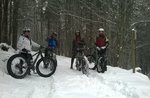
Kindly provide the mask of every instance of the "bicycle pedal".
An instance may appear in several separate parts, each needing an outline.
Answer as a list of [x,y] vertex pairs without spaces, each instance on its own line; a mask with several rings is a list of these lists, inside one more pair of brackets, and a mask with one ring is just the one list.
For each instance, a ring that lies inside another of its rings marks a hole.
[[29,69],[27,73],[29,75],[31,75],[31,71]]
[[29,73],[28,71],[28,75],[31,75],[30,71]]
[[24,71],[19,71],[18,74],[22,74],[23,72]]
[[79,68],[79,71],[81,71],[81,68]]
[[35,74],[37,74],[37,72],[35,71],[32,72]]

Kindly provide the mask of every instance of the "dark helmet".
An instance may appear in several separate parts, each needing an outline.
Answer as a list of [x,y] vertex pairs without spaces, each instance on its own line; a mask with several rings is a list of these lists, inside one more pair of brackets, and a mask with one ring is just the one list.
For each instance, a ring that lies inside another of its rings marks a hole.
[[56,35],[57,37],[57,33],[55,32],[53,32],[52,35]]
[[76,37],[78,35],[80,35],[80,31],[76,31],[75,33]]

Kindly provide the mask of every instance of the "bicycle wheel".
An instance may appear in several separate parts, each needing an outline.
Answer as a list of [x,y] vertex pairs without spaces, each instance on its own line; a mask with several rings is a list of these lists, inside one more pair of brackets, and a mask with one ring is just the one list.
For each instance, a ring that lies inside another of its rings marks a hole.
[[81,71],[81,60],[78,59],[80,58],[76,58],[76,69],[79,71]]
[[39,76],[46,77],[51,77],[49,76],[53,75],[56,70],[57,62],[52,59],[42,58],[40,60],[39,58],[39,62],[38,60],[36,67],[36,70]]
[[28,67],[28,63],[25,58],[22,54],[16,54],[12,56],[8,59],[7,66],[7,68],[8,74],[17,79],[21,79],[25,77],[27,75],[29,68]]
[[97,71],[98,73],[102,72],[102,68],[101,68],[103,61],[102,63],[102,58],[100,58],[97,65]]
[[104,73],[107,69],[107,68],[105,64],[104,58],[100,58],[99,62],[97,66],[97,72],[100,73],[100,72]]
[[90,63],[89,68],[92,69],[95,67],[95,60],[94,56],[90,55],[87,55],[87,58],[89,62]]
[[102,70],[100,65],[98,63],[97,67],[97,71],[99,74]]
[[100,72],[105,73],[103,72],[107,71],[107,61],[104,60],[101,65],[101,66],[102,71]]
[[89,69],[87,64],[86,64],[85,60],[82,60],[82,64],[81,62],[82,66],[82,73],[87,75],[89,73]]

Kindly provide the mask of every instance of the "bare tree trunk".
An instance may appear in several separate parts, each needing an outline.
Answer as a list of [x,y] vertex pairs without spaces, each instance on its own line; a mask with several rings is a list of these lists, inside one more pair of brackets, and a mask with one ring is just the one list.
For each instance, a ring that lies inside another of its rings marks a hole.
[[65,41],[66,37],[65,32],[65,16],[63,12],[63,11],[65,8],[65,0],[62,0],[61,3],[62,5],[61,6],[60,19],[60,29],[61,29],[60,33],[61,31],[60,36],[61,36],[60,39],[60,45],[61,55],[65,55],[64,51],[65,53],[65,48],[64,50],[65,46]]
[[9,0],[4,0],[4,14],[3,18],[4,16],[3,21],[3,27],[1,28],[5,28],[4,29],[2,37],[3,38],[2,41],[6,43],[8,43],[8,8]]
[[0,44],[2,42],[1,38],[2,40],[2,14],[3,16],[2,9],[2,3],[3,5],[2,0],[0,0]]
[[12,42],[12,22],[13,16],[12,18],[13,12],[12,13],[13,9],[12,0],[10,0],[9,5],[9,26],[8,31],[9,29],[8,34],[8,44],[11,45],[12,45],[11,40]]
[[20,0],[14,0],[14,4],[13,17],[13,33],[12,38],[13,36],[12,43],[12,47],[15,48],[16,48],[17,38],[18,22],[17,20],[18,18],[18,12]]

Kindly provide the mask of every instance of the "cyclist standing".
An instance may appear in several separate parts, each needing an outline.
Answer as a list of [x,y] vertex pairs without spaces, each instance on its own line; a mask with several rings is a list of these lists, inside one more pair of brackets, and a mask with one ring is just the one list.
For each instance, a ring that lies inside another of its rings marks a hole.
[[86,44],[85,43],[83,39],[81,38],[80,31],[76,31],[75,36],[75,37],[72,42],[72,52],[71,65],[70,69],[73,69],[73,63],[75,58],[77,54],[77,48],[79,48],[84,47],[82,46]]
[[[48,46],[45,51],[45,56],[47,56],[49,50],[51,50],[56,54],[56,50],[58,47],[57,33],[55,32],[52,33],[52,34],[48,36],[46,40],[48,45]],[[56,60],[56,56],[55,54],[54,57],[55,61]]]
[[[101,54],[104,54],[105,56],[106,52],[106,48],[107,48],[109,43],[108,44],[108,40],[104,32],[104,30],[105,29],[101,28],[99,30],[99,35],[96,39],[95,45],[100,48],[103,47],[107,47],[102,51],[101,50]],[[96,63],[93,69],[92,67],[93,71],[94,70],[96,69],[97,65]],[[107,69],[105,64],[105,66],[106,71],[105,69],[106,72]]]

